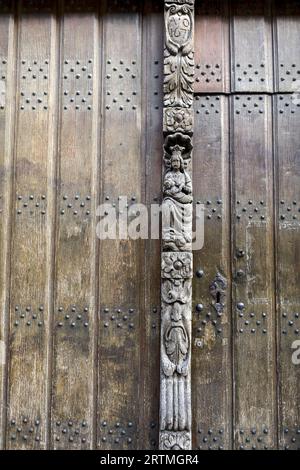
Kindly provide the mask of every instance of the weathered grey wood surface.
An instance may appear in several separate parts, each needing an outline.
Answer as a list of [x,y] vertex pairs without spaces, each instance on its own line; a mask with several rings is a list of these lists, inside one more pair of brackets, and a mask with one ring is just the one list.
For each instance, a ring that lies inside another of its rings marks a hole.
[[[96,238],[96,208],[100,202],[118,203],[118,196],[127,196],[128,204],[161,202],[161,176],[163,109],[163,1],[56,1],[0,1],[0,397],[0,447],[15,449],[43,449],[47,448],[158,449],[159,438],[160,240],[100,241]],[[198,201],[204,204],[205,239],[203,249],[194,253],[192,356],[192,448],[300,448],[300,365],[291,360],[299,339],[300,141],[299,132],[300,100],[300,10],[298,1],[195,1],[195,68],[193,178],[194,212]]]

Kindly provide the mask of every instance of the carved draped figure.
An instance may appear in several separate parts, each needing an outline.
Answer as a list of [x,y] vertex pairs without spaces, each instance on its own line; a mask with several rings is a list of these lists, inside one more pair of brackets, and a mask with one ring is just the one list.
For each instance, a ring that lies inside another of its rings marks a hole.
[[192,239],[192,198],[191,194],[192,188],[191,178],[185,170],[176,172],[170,169],[165,175],[164,184],[164,198],[162,206],[162,237],[164,250],[177,251],[190,251]]

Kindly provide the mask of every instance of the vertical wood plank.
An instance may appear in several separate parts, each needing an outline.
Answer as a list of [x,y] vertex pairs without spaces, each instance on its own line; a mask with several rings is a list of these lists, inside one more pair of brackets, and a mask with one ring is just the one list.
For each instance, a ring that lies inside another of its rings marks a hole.
[[273,86],[272,42],[271,16],[270,1],[258,0],[234,0],[232,3],[231,14],[232,18],[231,25],[231,52],[232,74],[232,91],[237,92],[273,92]]
[[232,171],[233,193],[232,203],[233,223],[233,314],[235,318],[234,372],[235,394],[235,444],[237,448],[254,449],[276,448],[277,443],[276,422],[276,386],[274,294],[273,211],[271,105],[270,97],[262,96],[239,95],[232,98],[232,142],[233,162]]
[[300,16],[300,6],[299,2],[292,0],[282,2],[274,1],[275,7],[274,6],[276,39],[274,46],[276,50],[277,65],[276,76],[279,92],[300,92],[300,30],[299,26]]
[[[141,330],[144,326],[144,245],[142,240],[123,239],[112,240],[100,240],[99,280],[100,278],[99,341],[98,429],[98,447],[106,449],[137,449],[140,420],[141,367],[145,368],[141,355]],[[141,155],[141,31],[139,2],[124,3],[119,0],[111,4],[104,19],[103,100],[102,162],[101,169],[102,178],[101,201],[115,204],[117,215],[123,216],[127,210],[126,203],[122,208],[122,196],[126,196],[129,212],[131,204],[143,202],[144,189],[141,183],[144,170]]]
[[200,2],[196,2],[195,9],[195,82],[194,89],[195,93],[226,93],[230,91],[229,43],[229,29],[228,2],[219,0],[213,2],[206,0]]
[[300,342],[299,338],[300,324],[300,279],[299,274],[300,240],[300,227],[299,223],[300,213],[300,189],[299,185],[300,167],[300,140],[299,136],[300,114],[300,105],[293,95],[279,95],[274,98],[274,114],[276,118],[275,133],[275,140],[277,151],[277,160],[276,164],[277,174],[276,214],[277,226],[277,284],[276,288],[278,312],[278,326],[279,408],[279,442],[280,448],[293,449],[300,449],[300,371],[299,358]]
[[54,153],[52,143],[54,105],[53,104],[53,92],[56,88],[50,75],[50,67],[55,65],[55,49],[56,26],[53,15],[56,7],[50,2],[45,2],[38,8],[37,4],[24,1],[21,5],[19,20],[19,48],[17,66],[18,82],[16,90],[17,101],[15,147],[15,172],[11,266],[9,354],[8,413],[7,448],[30,449],[45,448],[47,437],[49,335],[49,319],[51,307],[51,275],[52,241],[51,234],[53,219],[53,181]]
[[232,396],[231,376],[232,372],[231,343],[231,293],[230,270],[229,168],[228,113],[228,98],[217,95],[196,96],[195,107],[194,168],[193,172],[195,212],[200,203],[205,205],[204,226],[204,248],[194,253],[193,314],[193,344],[192,381],[194,448],[201,449],[227,449],[231,447]]
[[[160,204],[161,182],[159,175],[161,174],[161,158],[163,143],[163,137],[161,132],[162,124],[163,57],[163,33],[164,29],[162,4],[158,4],[152,0],[145,4],[143,24],[143,49],[142,76],[144,92],[142,113],[144,117],[143,124],[143,138],[145,165],[144,181],[146,192],[145,198],[147,207],[150,214],[152,204]],[[142,326],[145,337],[142,360],[144,365],[143,392],[144,412],[141,423],[143,431],[140,436],[141,441],[138,447],[144,449],[158,449],[159,379],[159,347],[160,313],[160,240],[145,240],[145,255],[144,259],[145,271],[145,299],[144,319]]]
[[16,25],[12,2],[1,2],[0,9],[0,139],[1,143],[0,152],[0,266],[0,365],[0,399],[1,403],[0,414],[0,448],[4,448],[5,440],[6,410],[7,350],[8,346],[7,342],[8,326],[9,279],[10,275],[9,265],[10,247],[11,200],[12,190],[13,144],[14,129],[15,95],[14,91],[15,81],[16,39]]
[[51,447],[58,449],[84,449],[93,447],[93,416],[95,411],[93,403],[95,368],[94,364],[96,301],[95,285],[96,219],[95,215],[98,197],[97,181],[98,153],[98,104],[99,70],[98,55],[99,41],[98,22],[96,2],[92,0],[83,5],[81,1],[71,5],[66,2],[63,12],[61,40],[60,107],[59,128],[59,155],[57,209],[57,226],[55,260],[55,279],[53,365],[53,381],[51,419]]

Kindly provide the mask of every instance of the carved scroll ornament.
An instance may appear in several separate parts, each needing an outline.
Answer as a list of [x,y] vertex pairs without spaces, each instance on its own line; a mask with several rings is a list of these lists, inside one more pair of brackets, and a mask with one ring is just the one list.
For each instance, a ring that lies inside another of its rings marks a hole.
[[190,449],[191,443],[190,435],[188,432],[178,433],[166,432],[162,432],[160,438],[160,448],[162,449],[169,450],[173,450]]

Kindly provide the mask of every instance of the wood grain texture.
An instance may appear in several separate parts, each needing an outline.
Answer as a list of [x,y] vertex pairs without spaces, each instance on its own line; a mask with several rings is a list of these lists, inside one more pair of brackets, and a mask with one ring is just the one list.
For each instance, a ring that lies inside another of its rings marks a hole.
[[[117,240],[100,240],[99,279],[99,355],[98,414],[98,446],[103,449],[129,449],[138,447],[138,440],[141,406],[141,368],[144,368],[141,346],[141,332],[144,327],[144,240],[119,239]],[[141,19],[137,4],[133,3],[129,10],[124,11],[122,2],[116,2],[110,6],[104,20],[103,87],[102,113],[103,113],[101,181],[101,201],[116,205],[117,214],[123,216],[132,204],[143,202],[144,190],[142,183],[144,168],[141,156],[141,136],[142,132],[141,103],[142,84],[141,79]],[[128,198],[123,207],[118,206],[123,203],[121,196]],[[129,213],[129,220],[133,220]]]
[[90,8],[88,12],[81,12],[71,9],[62,12],[60,76],[59,93],[60,106],[59,129],[59,163],[57,177],[57,204],[55,266],[55,292],[53,330],[54,335],[53,348],[53,380],[51,418],[51,446],[57,449],[77,449],[93,447],[94,383],[96,371],[94,362],[96,302],[95,296],[96,236],[97,179],[98,155],[97,143],[98,139],[98,89],[99,83],[98,64],[98,23],[96,3],[89,2]]
[[233,243],[232,247],[233,273],[232,311],[235,319],[234,328],[235,337],[234,346],[235,444],[237,448],[276,448],[277,443],[276,422],[276,381],[275,336],[274,273],[273,230],[273,195],[271,108],[271,97],[242,95],[232,97],[232,185]]
[[0,414],[0,448],[2,449],[5,444],[6,404],[7,352],[8,316],[10,263],[10,236],[12,211],[11,207],[13,172],[14,119],[15,105],[15,73],[16,25],[13,15],[13,11],[7,2],[0,6],[0,140],[2,144],[0,148],[0,262],[0,399],[1,403]]
[[300,195],[299,181],[300,171],[299,165],[300,151],[299,129],[300,119],[300,108],[292,95],[279,95],[274,100],[275,136],[277,180],[276,205],[277,236],[276,240],[277,262],[276,270],[277,276],[277,284],[276,288],[278,313],[278,357],[279,375],[278,379],[279,395],[279,440],[280,448],[295,449],[300,449],[300,365],[294,360],[299,358],[299,352],[294,359],[293,354],[300,350],[299,332],[300,322],[299,318],[300,312],[299,264],[300,248],[300,229],[299,225]]
[[13,225],[11,263],[12,274],[11,280],[9,348],[8,411],[7,448],[45,448],[47,436],[47,399],[49,382],[48,372],[48,356],[49,320],[51,301],[51,260],[52,244],[50,229],[53,223],[52,205],[53,195],[52,173],[54,157],[51,144],[52,122],[51,116],[52,106],[50,94],[51,82],[49,75],[50,64],[52,59],[52,41],[55,30],[50,11],[40,11],[38,16],[27,10],[26,5],[20,10],[17,67],[18,83],[16,88],[17,100],[15,146]]
[[[202,249],[194,252],[193,311],[193,346],[192,379],[194,448],[201,449],[231,448],[232,394],[231,376],[232,372],[231,343],[231,309],[230,248],[229,189],[229,151],[228,130],[229,120],[228,98],[218,95],[208,96],[196,96],[195,107],[194,168],[193,172],[195,212],[200,203],[204,205],[204,245]],[[223,277],[226,284],[224,289],[218,282],[217,294],[212,287],[218,273]]]
[[[142,64],[144,77],[143,84],[144,88],[142,114],[144,118],[143,127],[146,131],[143,138],[144,150],[144,169],[145,199],[147,207],[151,212],[151,204],[160,204],[161,180],[158,176],[161,172],[161,158],[163,143],[163,137],[161,133],[162,123],[162,94],[163,72],[163,7],[152,0],[145,7],[143,23],[143,60]],[[143,363],[148,365],[143,368],[144,374],[142,390],[144,411],[140,424],[141,431],[139,447],[143,449],[158,449],[158,414],[159,410],[157,397],[159,396],[159,342],[160,320],[160,256],[161,244],[159,239],[145,240],[145,255],[144,259],[145,277],[144,341],[143,350]]]
[[[161,203],[163,40],[163,2],[130,0],[99,1],[0,0],[0,447],[11,449],[158,449],[160,305],[160,240],[97,240],[98,202],[118,205],[124,195],[129,207],[136,202]],[[300,143],[299,139],[300,21],[299,0],[195,1],[195,123],[193,163],[194,199],[205,205],[205,236],[203,249],[194,253],[192,362],[193,428],[193,448],[300,448],[300,366],[291,359],[297,350],[300,326],[299,280]]]
[[273,87],[272,41],[271,15],[271,6],[270,1],[258,0],[233,0],[231,6],[231,52],[232,74],[232,91],[237,92],[273,92]]
[[275,1],[274,4],[274,28],[275,32],[274,36],[275,42],[274,46],[277,63],[276,75],[277,89],[280,92],[293,92],[300,91],[300,34],[299,26],[300,12],[300,3],[293,0],[283,2]]
[[195,93],[226,93],[230,91],[230,75],[229,52],[229,19],[228,2],[219,0],[214,2],[207,0],[196,3],[195,8],[195,82],[194,87]]

